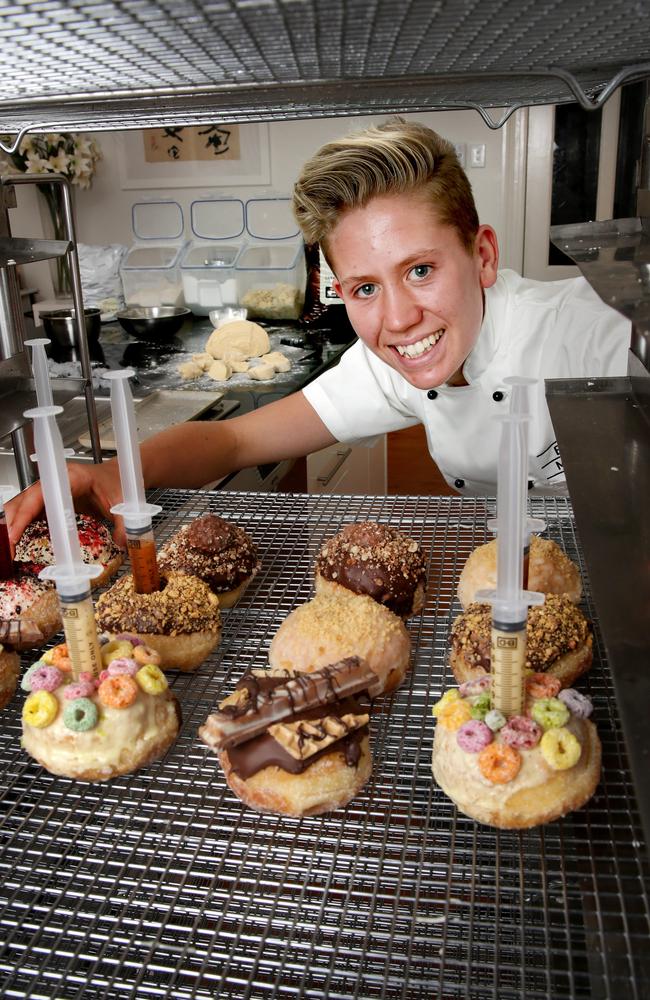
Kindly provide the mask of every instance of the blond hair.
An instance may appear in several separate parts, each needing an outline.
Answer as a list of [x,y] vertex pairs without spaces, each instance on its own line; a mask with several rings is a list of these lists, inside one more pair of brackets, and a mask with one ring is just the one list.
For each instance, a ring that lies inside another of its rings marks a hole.
[[389,194],[417,193],[431,201],[440,222],[455,228],[464,247],[471,252],[479,223],[470,183],[461,167],[452,144],[424,125],[394,118],[383,124],[355,132],[326,144],[304,165],[293,192],[294,213],[307,243],[320,243],[327,257],[327,239],[345,210],[365,206],[373,197]]

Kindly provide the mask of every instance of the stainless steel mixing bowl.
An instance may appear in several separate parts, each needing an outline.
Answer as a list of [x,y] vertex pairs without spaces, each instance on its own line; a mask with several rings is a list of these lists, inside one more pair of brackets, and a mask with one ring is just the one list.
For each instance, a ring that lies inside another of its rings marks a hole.
[[117,313],[117,319],[126,332],[134,337],[154,342],[171,338],[180,330],[186,320],[191,314],[191,310],[185,307],[167,306],[149,307],[133,305]]
[[[74,307],[55,310],[48,310],[40,312],[40,317],[42,321],[45,335],[51,340],[53,345],[64,348],[73,348],[76,343],[76,332],[77,322]],[[85,308],[84,312],[88,343],[96,344],[99,340],[101,325],[101,311],[97,308]]]

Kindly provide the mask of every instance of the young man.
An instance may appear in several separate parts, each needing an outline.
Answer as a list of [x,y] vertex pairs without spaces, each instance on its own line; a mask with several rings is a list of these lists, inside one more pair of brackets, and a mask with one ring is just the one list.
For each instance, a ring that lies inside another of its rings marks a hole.
[[[397,120],[328,143],[306,164],[294,189],[294,209],[307,243],[319,242],[336,276],[336,287],[359,339],[337,365],[298,393],[240,417],[216,423],[191,422],[168,429],[142,445],[142,463],[146,486],[199,487],[238,469],[304,455],[339,441],[352,442],[423,422],[430,452],[448,481],[463,493],[495,494],[500,421],[508,406],[506,376],[524,375],[538,378],[531,400],[529,479],[537,491],[562,490],[564,477],[544,394],[543,379],[626,374],[630,323],[603,304],[582,278],[546,283],[526,280],[509,271],[498,273],[498,242],[493,228],[479,223],[469,183],[459,165],[452,145],[424,126]],[[104,514],[122,498],[115,460],[96,466],[69,464],[73,495],[91,500]],[[43,507],[38,483],[6,507],[14,540]]]

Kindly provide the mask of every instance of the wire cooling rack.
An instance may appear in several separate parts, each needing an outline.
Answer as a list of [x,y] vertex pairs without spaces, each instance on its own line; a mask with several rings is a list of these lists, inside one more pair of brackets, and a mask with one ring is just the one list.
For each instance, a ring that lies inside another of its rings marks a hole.
[[[495,512],[489,501],[452,498],[396,497],[377,498],[162,491],[152,497],[164,507],[156,528],[161,541],[192,517],[210,511],[236,520],[259,543],[262,569],[238,607],[224,614],[223,643],[195,675],[179,675],[172,681],[185,718],[179,738],[164,759],[133,775],[100,784],[80,783],[50,776],[19,749],[21,694],[2,714],[0,745],[2,855],[0,861],[0,996],[39,998],[313,998],[509,998],[619,997],[642,1000],[650,995],[649,870],[614,697],[568,500],[533,500],[532,512],[584,571],[586,612],[595,622],[595,665],[582,686],[592,694],[603,747],[603,780],[589,805],[563,820],[527,832],[496,832],[461,815],[431,779],[432,705],[452,678],[446,664],[449,627],[460,606],[454,597],[458,574],[471,549],[488,538],[486,520]],[[420,540],[430,554],[428,598],[424,613],[410,621],[414,667],[403,686],[380,706],[370,722],[375,769],[368,785],[344,811],[303,820],[259,815],[244,807],[227,788],[215,756],[197,739],[197,728],[248,666],[265,666],[271,636],[292,608],[311,597],[313,558],[324,539],[359,518],[386,521]]]

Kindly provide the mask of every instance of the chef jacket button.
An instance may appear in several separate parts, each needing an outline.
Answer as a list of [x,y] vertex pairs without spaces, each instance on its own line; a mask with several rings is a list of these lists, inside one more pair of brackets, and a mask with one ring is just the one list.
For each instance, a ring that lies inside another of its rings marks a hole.
[[527,487],[528,485],[528,490],[531,490],[534,486],[534,480],[530,480],[529,478],[528,482]]
[[436,399],[438,394],[436,390],[434,389],[430,389],[427,393],[427,397],[431,400],[432,400]]
[[462,489],[465,485],[465,481],[461,478],[457,478],[454,482],[454,486],[458,489]]
[[504,393],[500,390],[496,390],[492,395],[493,400],[497,402],[498,402],[502,401],[504,397]]

